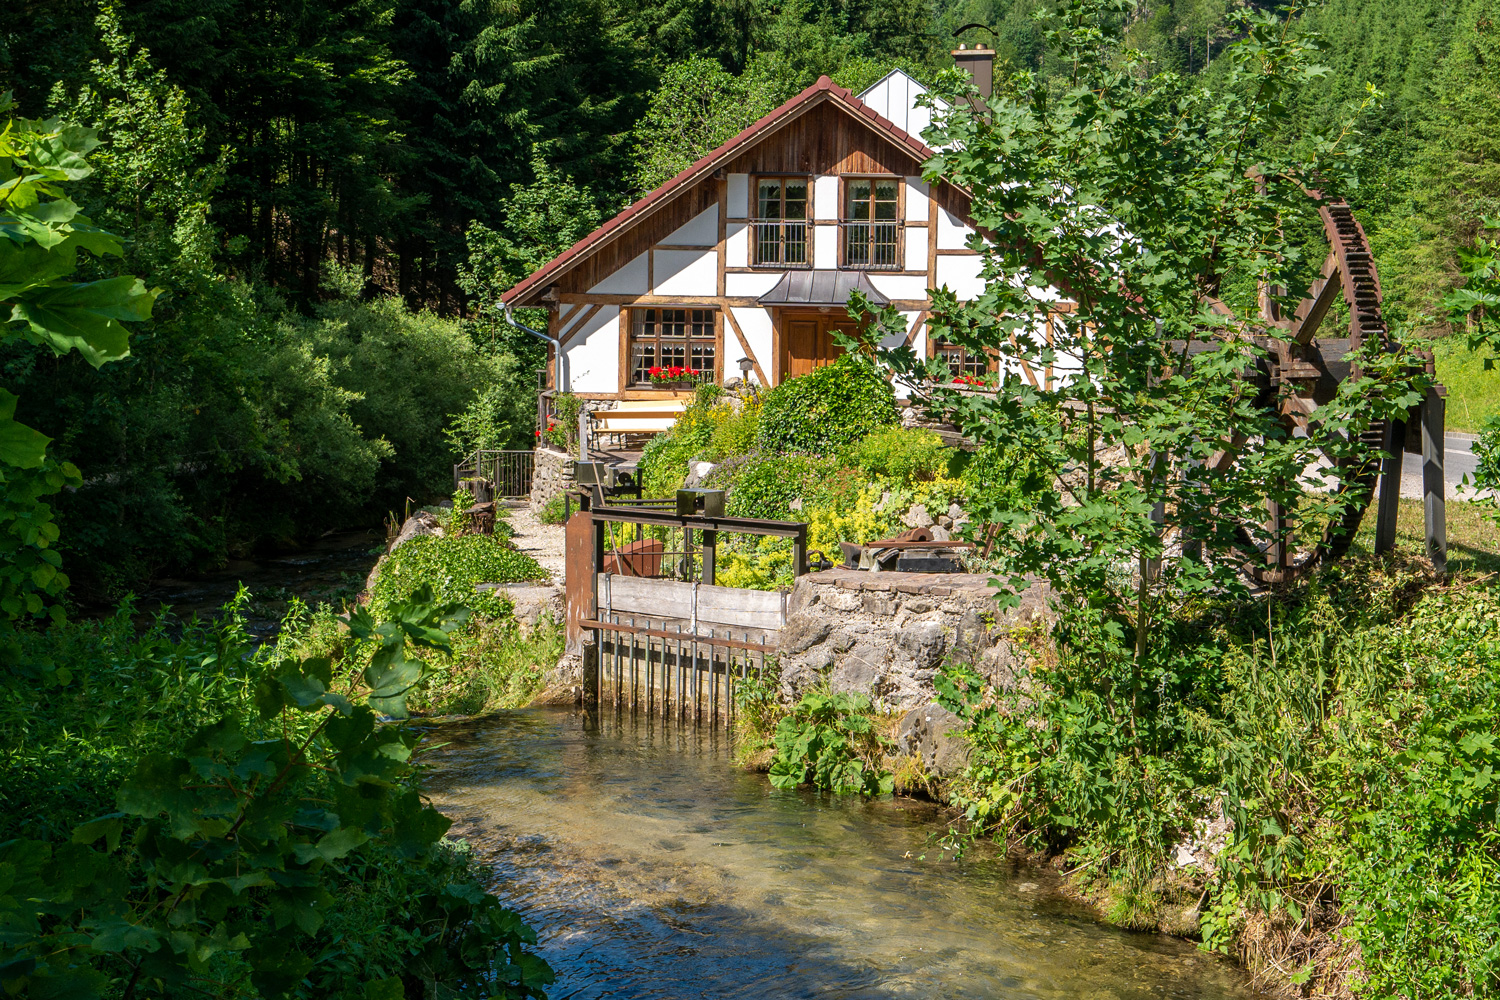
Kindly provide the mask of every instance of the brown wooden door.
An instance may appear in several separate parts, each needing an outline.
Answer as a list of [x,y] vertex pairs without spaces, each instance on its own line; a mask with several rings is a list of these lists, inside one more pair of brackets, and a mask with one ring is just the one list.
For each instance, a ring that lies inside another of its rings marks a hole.
[[846,316],[814,314],[786,316],[782,324],[782,357],[781,376],[782,380],[810,373],[816,368],[829,364],[844,351],[833,339],[833,330],[854,331],[853,321]]

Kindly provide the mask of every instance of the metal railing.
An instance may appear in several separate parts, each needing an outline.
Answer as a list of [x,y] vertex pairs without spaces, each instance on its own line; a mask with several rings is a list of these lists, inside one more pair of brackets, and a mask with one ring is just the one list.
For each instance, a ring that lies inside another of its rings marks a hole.
[[898,255],[900,223],[894,221],[845,221],[839,223],[840,236],[844,266],[854,268],[883,269],[901,269],[903,264]]
[[525,450],[478,450],[464,463],[454,465],[454,487],[455,493],[463,480],[476,480],[485,484],[484,489],[488,496],[479,496],[479,491],[473,491],[479,503],[504,498],[512,499],[530,497],[534,471],[534,451]]
[[754,228],[754,262],[758,265],[770,265],[775,264],[801,266],[809,264],[807,220],[755,219],[750,222]]

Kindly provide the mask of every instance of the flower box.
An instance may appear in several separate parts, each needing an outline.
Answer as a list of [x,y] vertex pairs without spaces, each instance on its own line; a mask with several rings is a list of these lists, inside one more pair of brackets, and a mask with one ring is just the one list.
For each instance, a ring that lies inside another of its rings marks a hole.
[[712,372],[695,370],[679,366],[666,366],[664,367],[652,367],[647,370],[649,379],[653,387],[673,390],[686,389],[695,389],[700,383],[712,380]]

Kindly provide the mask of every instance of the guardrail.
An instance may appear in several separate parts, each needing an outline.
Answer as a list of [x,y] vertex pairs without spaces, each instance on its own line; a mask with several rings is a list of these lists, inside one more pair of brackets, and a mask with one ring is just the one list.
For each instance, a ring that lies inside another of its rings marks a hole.
[[482,486],[471,490],[479,503],[504,498],[512,499],[530,497],[534,471],[534,452],[529,450],[478,450],[463,463],[453,466],[455,493],[466,479]]

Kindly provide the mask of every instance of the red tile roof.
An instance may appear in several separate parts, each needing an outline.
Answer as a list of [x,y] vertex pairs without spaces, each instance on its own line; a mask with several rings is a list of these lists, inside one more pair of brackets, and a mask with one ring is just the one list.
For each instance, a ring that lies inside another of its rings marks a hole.
[[825,101],[832,101],[904,147],[920,161],[935,155],[933,150],[864,103],[850,91],[835,84],[825,74],[814,84],[745,129],[631,205],[502,295],[502,301],[513,306],[528,304],[523,300],[540,291],[555,278],[599,247],[714,170],[771,125],[781,123]]

